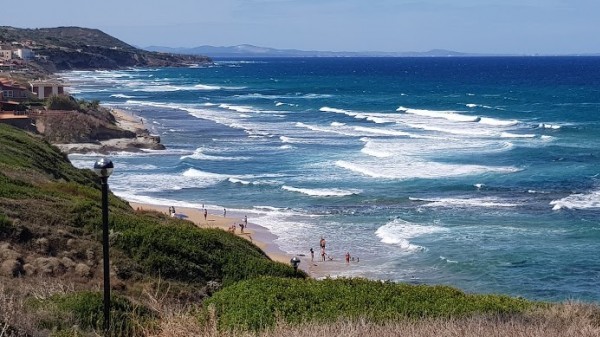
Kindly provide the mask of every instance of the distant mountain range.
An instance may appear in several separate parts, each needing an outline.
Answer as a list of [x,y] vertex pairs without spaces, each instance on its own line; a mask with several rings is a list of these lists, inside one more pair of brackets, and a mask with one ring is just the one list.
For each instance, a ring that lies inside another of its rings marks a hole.
[[388,52],[372,51],[352,52],[340,51],[342,52],[330,51],[309,51],[293,49],[279,49],[243,44],[234,46],[211,46],[205,45],[192,48],[176,48],[157,46],[152,46],[144,48],[145,50],[173,54],[196,55],[204,55],[215,58],[230,58],[275,57],[480,57],[503,56],[576,56],[599,57],[600,53],[568,54],[545,54],[541,55],[535,54],[509,54],[487,53],[468,53],[439,49],[435,49],[423,52]]
[[201,55],[206,55],[210,57],[224,58],[231,57],[447,57],[452,56],[456,57],[475,56],[490,56],[482,54],[471,54],[439,49],[436,49],[425,52],[381,52],[375,51],[353,52],[317,51],[308,51],[293,49],[277,49],[257,46],[246,44],[243,45],[218,47],[206,45],[192,48],[175,48],[156,46],[152,46],[144,48],[149,51],[178,54]]

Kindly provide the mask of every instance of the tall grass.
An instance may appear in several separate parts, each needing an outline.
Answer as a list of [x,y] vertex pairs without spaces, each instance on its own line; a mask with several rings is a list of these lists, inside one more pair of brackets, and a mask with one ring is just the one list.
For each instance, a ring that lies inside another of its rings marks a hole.
[[308,323],[297,325],[279,321],[269,330],[258,332],[240,330],[220,331],[214,327],[218,324],[213,315],[202,325],[198,325],[189,313],[173,314],[164,317],[160,322],[157,330],[147,332],[147,336],[158,337],[192,336],[207,337],[326,337],[342,336],[351,337],[515,337],[600,337],[599,308],[593,305],[566,303],[513,315],[480,315],[458,318],[430,318],[415,320],[399,320],[376,323],[364,318],[350,320],[342,319],[329,323]]

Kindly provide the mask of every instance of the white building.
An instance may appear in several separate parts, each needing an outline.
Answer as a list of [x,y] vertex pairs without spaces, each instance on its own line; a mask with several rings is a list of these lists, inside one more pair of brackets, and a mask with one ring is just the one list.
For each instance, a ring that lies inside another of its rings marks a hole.
[[32,50],[30,49],[22,48],[15,50],[15,55],[24,60],[29,60],[33,58],[34,56],[34,54]]

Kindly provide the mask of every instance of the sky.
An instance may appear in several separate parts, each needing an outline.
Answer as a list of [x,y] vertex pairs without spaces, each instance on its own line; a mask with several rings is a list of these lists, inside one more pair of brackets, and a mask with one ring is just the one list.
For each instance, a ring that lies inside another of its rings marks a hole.
[[385,51],[390,52],[427,51],[433,49],[443,49],[471,53],[516,54],[565,54],[600,53],[600,0],[210,0],[172,0],[168,1],[146,0],[105,0],[101,1],[77,0],[30,0],[18,6],[3,6],[0,11],[0,25],[28,28],[75,26],[99,29],[130,44],[137,46],[195,47],[203,45],[226,46],[245,44],[282,49],[333,51]]

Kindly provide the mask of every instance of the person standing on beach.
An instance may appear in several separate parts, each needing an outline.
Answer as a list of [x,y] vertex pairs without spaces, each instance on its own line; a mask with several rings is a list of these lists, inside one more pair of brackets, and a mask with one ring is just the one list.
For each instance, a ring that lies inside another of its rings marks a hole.
[[350,254],[348,251],[345,255],[346,264],[349,264],[350,262]]
[[326,252],[325,247],[326,249],[326,241],[322,236],[319,244],[321,248],[321,254],[323,263],[325,260]]
[[314,261],[314,251],[312,247],[310,249],[311,257],[311,261]]
[[247,229],[248,222],[247,219],[247,215],[245,215],[244,218],[244,225]]
[[207,211],[208,210],[204,209],[204,215],[205,223],[207,220]]
[[226,209],[224,208],[223,212],[223,216],[226,217]]

